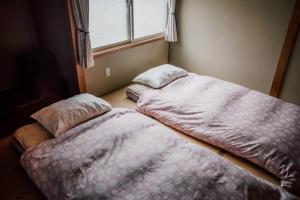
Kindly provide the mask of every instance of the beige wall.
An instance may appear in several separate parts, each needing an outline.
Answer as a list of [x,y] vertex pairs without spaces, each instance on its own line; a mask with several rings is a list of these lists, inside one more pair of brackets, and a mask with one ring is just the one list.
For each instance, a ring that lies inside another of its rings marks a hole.
[[281,94],[281,98],[286,101],[300,105],[300,33],[298,33],[298,37],[294,49],[289,65],[289,66],[285,79]]
[[208,0],[178,0],[177,9],[177,16],[180,42],[172,45],[170,49],[170,63],[184,67],[193,72],[216,77],[230,81],[267,93],[269,91],[276,68],[277,61],[282,47],[294,3],[294,0]]
[[[152,67],[169,62],[168,61],[168,43],[162,41],[158,41],[153,43],[130,49],[102,57],[96,58],[94,67],[86,70],[86,75],[87,89],[89,93],[100,96],[111,91],[129,84],[132,79],[137,75]],[[106,78],[105,74],[105,68],[109,67],[111,68],[111,76]]]

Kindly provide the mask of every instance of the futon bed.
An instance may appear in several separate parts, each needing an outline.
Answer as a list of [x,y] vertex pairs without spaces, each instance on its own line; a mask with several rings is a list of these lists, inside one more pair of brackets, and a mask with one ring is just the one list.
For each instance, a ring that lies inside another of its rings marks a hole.
[[47,140],[36,146],[27,149],[21,157],[21,164],[38,187],[48,199],[131,199],[214,199],[266,199],[299,199],[279,187],[268,183],[253,176],[208,150],[188,142],[172,133],[170,129],[150,118],[135,111],[127,109],[112,109],[112,110],[84,122],[62,133],[53,139]]
[[38,123],[33,123],[21,127],[15,131],[12,137],[13,138],[12,140],[13,144],[20,153],[22,153],[28,149],[32,147],[36,146],[44,141],[48,140],[53,138],[53,136],[42,126]]
[[277,177],[281,180],[281,187],[300,196],[300,108],[297,106],[235,84],[210,77],[189,73],[188,75],[175,80],[162,88],[145,91],[139,98],[137,105],[138,111],[151,117],[186,134],[207,142],[248,160],[262,167]]
[[135,102],[137,102],[142,94],[147,91],[154,90],[154,89],[145,85],[135,83],[131,85],[126,88],[126,94],[128,98]]

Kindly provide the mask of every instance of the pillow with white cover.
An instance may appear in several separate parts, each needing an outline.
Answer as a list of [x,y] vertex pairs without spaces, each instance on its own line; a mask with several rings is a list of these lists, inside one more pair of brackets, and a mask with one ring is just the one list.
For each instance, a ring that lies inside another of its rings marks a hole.
[[57,137],[66,131],[92,118],[96,117],[105,113],[111,110],[111,105],[107,102],[100,98],[94,96],[90,94],[80,94],[64,100],[55,103],[42,109],[30,116],[36,120],[46,128],[53,136]]
[[135,78],[134,77],[133,82],[142,84],[156,89],[161,88],[167,85],[177,79],[188,75],[187,71],[181,68],[169,64],[165,64],[151,69],[139,75]]

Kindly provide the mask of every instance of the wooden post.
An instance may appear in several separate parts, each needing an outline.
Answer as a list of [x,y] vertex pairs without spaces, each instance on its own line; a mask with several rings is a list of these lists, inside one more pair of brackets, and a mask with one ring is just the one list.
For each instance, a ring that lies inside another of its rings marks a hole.
[[294,48],[295,41],[296,41],[299,30],[300,24],[300,0],[296,0],[296,2],[290,22],[284,43],[279,60],[277,65],[277,69],[275,74],[270,92],[270,96],[271,95],[275,97],[279,97],[280,95],[281,90],[285,77],[288,67],[289,62]]
[[72,11],[72,9],[71,0],[67,0],[68,13],[71,30],[73,45],[74,50],[74,54],[76,58],[76,66],[77,76],[79,87],[80,93],[86,93],[87,91],[85,74],[85,70],[82,68],[78,61],[79,60],[78,57],[77,43],[76,28],[74,18]]

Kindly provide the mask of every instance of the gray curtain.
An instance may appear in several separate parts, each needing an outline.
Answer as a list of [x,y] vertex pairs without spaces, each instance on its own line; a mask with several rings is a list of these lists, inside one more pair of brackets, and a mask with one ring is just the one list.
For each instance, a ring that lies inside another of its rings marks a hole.
[[89,0],[71,0],[72,4],[72,8],[76,26],[77,30],[77,45],[79,57],[79,61],[82,67],[85,68],[89,68],[93,66],[94,66],[93,54],[91,46],[89,31]]
[[175,15],[176,1],[177,0],[168,0],[169,15],[168,16],[167,26],[165,34],[165,40],[169,42],[174,42],[178,41],[177,35],[177,31]]

